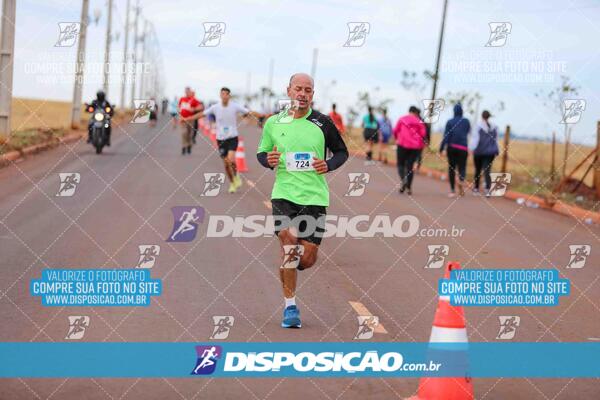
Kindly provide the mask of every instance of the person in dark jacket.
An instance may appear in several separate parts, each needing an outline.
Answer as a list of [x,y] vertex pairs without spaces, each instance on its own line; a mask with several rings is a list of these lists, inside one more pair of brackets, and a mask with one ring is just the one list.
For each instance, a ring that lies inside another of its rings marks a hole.
[[[95,110],[97,108],[103,108],[109,107],[110,111],[108,112],[110,117],[114,117],[114,106],[106,100],[106,96],[104,90],[99,90],[96,95],[98,97],[91,102],[90,107]],[[87,143],[92,143],[92,126],[93,120],[91,117],[88,124],[88,136]],[[109,123],[106,129],[107,139],[106,145],[110,147],[111,145],[111,126]]]
[[460,197],[464,195],[464,184],[466,173],[466,166],[468,155],[468,138],[471,128],[469,121],[463,117],[463,110],[459,102],[454,107],[454,117],[447,121],[445,128],[444,135],[440,147],[440,152],[442,155],[446,152],[448,163],[448,175],[450,186],[450,190],[449,197],[455,197],[455,174],[457,168],[459,176],[458,188]]
[[491,179],[490,172],[494,158],[499,154],[499,150],[497,142],[498,134],[498,127],[488,121],[491,116],[490,112],[486,110],[482,112],[482,120],[474,131],[469,144],[469,148],[473,153],[475,167],[474,186],[473,190],[474,194],[479,194],[479,182],[482,171],[485,177],[486,197],[490,196]]

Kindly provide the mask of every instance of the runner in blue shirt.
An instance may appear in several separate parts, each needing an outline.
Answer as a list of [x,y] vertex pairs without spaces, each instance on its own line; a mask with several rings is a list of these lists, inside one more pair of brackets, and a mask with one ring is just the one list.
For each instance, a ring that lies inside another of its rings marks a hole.
[[382,111],[382,116],[377,120],[381,134],[381,140],[379,143],[379,160],[385,164],[387,164],[388,160],[387,153],[388,144],[389,140],[392,135],[392,123],[387,114],[387,109],[384,108]]

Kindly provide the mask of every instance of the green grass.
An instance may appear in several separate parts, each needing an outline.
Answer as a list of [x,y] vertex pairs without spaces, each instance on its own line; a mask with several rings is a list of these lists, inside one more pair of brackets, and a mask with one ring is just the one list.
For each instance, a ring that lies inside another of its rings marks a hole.
[[50,129],[46,130],[38,129],[27,129],[21,131],[13,132],[10,138],[4,136],[0,136],[0,154],[2,154],[15,150],[19,151],[27,147],[51,141],[65,135],[66,131],[63,129]]

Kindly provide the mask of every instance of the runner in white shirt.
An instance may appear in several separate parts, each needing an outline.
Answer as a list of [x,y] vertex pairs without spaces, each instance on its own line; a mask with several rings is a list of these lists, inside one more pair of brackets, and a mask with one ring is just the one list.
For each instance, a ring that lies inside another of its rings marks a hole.
[[240,114],[244,117],[251,115],[259,118],[260,114],[252,111],[230,100],[231,96],[229,88],[223,87],[220,92],[221,102],[214,104],[203,111],[183,119],[190,120],[201,118],[205,115],[211,114],[215,115],[217,132],[216,135],[219,152],[224,162],[226,173],[231,183],[229,189],[231,194],[241,187],[242,181],[237,173],[235,159],[235,155],[238,144],[237,116]]

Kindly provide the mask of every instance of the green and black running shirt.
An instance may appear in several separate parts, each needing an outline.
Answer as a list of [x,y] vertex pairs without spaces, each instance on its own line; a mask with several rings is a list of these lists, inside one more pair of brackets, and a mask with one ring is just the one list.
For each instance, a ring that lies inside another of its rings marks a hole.
[[332,171],[341,166],[348,159],[348,152],[345,144],[334,124],[329,117],[317,111],[309,109],[308,113],[300,118],[284,117],[280,114],[272,115],[265,123],[257,154],[257,158],[262,165],[268,168],[267,155],[276,146],[278,152],[282,153],[276,171],[275,181],[271,195],[271,199],[283,199],[301,205],[329,206],[329,190],[324,175],[320,174],[313,170],[294,170],[290,163],[286,163],[286,157],[290,156],[299,157],[301,166],[307,152],[319,159],[325,159],[328,148],[333,156],[327,160],[328,171]]

